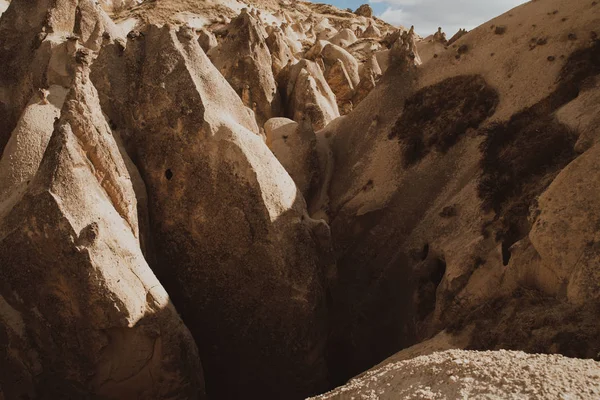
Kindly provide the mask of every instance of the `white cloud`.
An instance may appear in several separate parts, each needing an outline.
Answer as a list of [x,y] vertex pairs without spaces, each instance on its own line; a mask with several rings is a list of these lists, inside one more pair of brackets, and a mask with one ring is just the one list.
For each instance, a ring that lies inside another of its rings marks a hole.
[[460,28],[472,29],[520,4],[527,2],[523,0],[495,0],[491,1],[481,0],[370,0],[371,3],[379,3],[388,7],[378,17],[394,25],[402,25],[406,27],[414,25],[417,32],[422,36],[426,36],[436,31],[440,25],[450,38]]

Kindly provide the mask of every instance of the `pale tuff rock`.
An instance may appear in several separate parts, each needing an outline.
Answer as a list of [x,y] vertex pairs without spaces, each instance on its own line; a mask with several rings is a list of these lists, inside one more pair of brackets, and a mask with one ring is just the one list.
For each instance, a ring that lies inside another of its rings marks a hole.
[[285,41],[294,54],[301,53],[303,49],[302,40],[306,38],[304,34],[299,34],[291,28],[290,23],[283,23],[279,26],[283,33]]
[[[150,27],[144,31],[143,39],[129,41],[120,65],[112,67],[126,70],[129,100],[120,113],[129,134],[124,139],[148,187],[152,234],[157,254],[155,270],[172,297],[198,344],[208,386],[208,394],[213,398],[244,398],[264,395],[274,398],[300,397],[323,390],[327,386],[324,353],[325,337],[325,299],[319,253],[328,251],[328,237],[317,222],[308,219],[303,198],[293,181],[260,137],[254,118],[235,92],[202,51],[197,41],[170,27]],[[112,93],[105,93],[106,103],[110,102]],[[102,80],[102,71],[98,71],[97,80]]]
[[318,179],[316,147],[316,137],[310,120],[307,118],[298,123],[286,118],[272,118],[265,124],[266,142],[268,146],[279,161],[289,174],[304,197],[308,199]]
[[444,44],[447,42],[446,35],[442,30],[441,26],[440,28],[439,26],[437,31],[433,36],[433,41],[439,42]]
[[349,53],[341,47],[329,43],[324,46],[320,55],[322,56],[327,68],[333,67],[338,61],[342,62],[353,86],[359,84],[358,65],[357,60]]
[[[457,46],[468,45],[469,59],[456,60],[456,50],[442,51],[416,68],[414,47],[423,42],[404,34],[392,45],[392,63],[373,91],[349,114],[330,123],[317,136],[329,136],[335,164],[322,211],[329,215],[334,243],[338,252],[338,283],[332,290],[337,329],[332,332],[333,352],[344,367],[354,364],[339,381],[368,368],[397,349],[415,344],[447,327],[460,334],[473,329],[465,345],[477,349],[518,348],[531,352],[555,352],[585,358],[598,358],[597,325],[593,316],[598,313],[597,235],[594,230],[596,174],[597,145],[592,140],[580,155],[573,150],[580,128],[594,134],[597,105],[598,41],[569,39],[569,33],[587,32],[590,38],[598,25],[598,14],[588,1],[528,3],[470,32]],[[545,45],[529,50],[533,24],[536,32],[553,33]],[[565,54],[560,66],[547,60],[549,54]],[[489,205],[494,197],[509,196],[505,203]],[[495,35],[494,26],[509,26],[503,35]],[[393,303],[394,317],[384,310]],[[407,274],[413,276],[411,283],[403,279]]]
[[[37,89],[47,89],[53,85],[69,87],[72,73],[69,63],[78,42],[92,48],[98,48],[103,35],[116,37],[118,32],[114,25],[98,5],[91,0],[71,0],[55,4],[48,0],[27,1],[23,0],[14,0],[4,14],[0,24],[0,33],[3,43],[0,49],[0,61],[3,66],[0,71],[0,118],[3,122],[0,126],[0,154],[6,144],[21,114]],[[74,41],[66,40],[68,36]]]
[[368,65],[364,68],[361,78],[360,82],[357,86],[353,98],[353,104],[359,104],[376,86],[377,81],[381,74],[381,69],[378,70],[378,64],[374,64]]
[[280,28],[276,27],[267,27],[268,36],[265,40],[271,54],[273,75],[277,77],[279,73],[289,63],[295,61],[295,57],[287,44]]
[[362,16],[367,18],[371,18],[373,15],[373,11],[371,7],[367,4],[362,4],[354,13],[357,15]]
[[299,62],[286,68],[285,73],[285,84],[284,84],[286,95],[285,112],[287,116],[295,121],[299,122],[306,116],[311,120],[315,130],[321,129],[340,115],[335,96],[324,77],[319,66],[314,62],[304,59]]
[[[203,397],[202,374],[196,347],[190,334],[179,318],[166,293],[144,260],[136,235],[135,207],[136,201],[128,174],[107,124],[101,113],[95,91],[82,66],[67,97],[40,166],[18,202],[0,213],[0,261],[3,286],[0,293],[0,347],[5,357],[0,358],[0,384],[5,398],[79,398],[91,395],[106,398],[185,399]],[[56,90],[51,88],[50,102],[58,102]],[[22,157],[23,152],[10,152],[6,157]]]
[[331,90],[335,93],[337,102],[341,115],[345,115],[352,110],[352,104],[350,101],[354,93],[354,86],[346,70],[343,62],[338,59],[333,65],[326,69],[325,76]]
[[[450,48],[441,29],[423,40],[409,29],[395,29],[374,16],[366,4],[354,13],[328,5],[290,0],[144,1],[130,8],[130,0],[14,0],[0,21],[0,293],[0,399],[39,398],[203,399],[203,371],[210,399],[298,399],[328,390],[404,348],[366,375],[330,394],[333,398],[460,397],[509,397],[508,389],[539,399],[567,395],[596,398],[595,365],[516,353],[445,353],[394,365],[397,361],[451,348],[493,349],[510,348],[596,359],[600,357],[598,234],[599,80],[598,4],[584,0],[532,1],[475,29]],[[100,6],[112,10],[118,30]],[[179,319],[165,288],[191,332]]]
[[465,29],[460,29],[447,41],[447,45],[450,46],[461,38],[469,32]]
[[108,12],[119,12],[132,7],[141,3],[144,0],[98,0],[97,2],[101,5],[104,10]]
[[500,399],[504,398],[519,399],[544,399],[557,397],[570,398],[593,399],[600,396],[600,364],[591,360],[576,360],[557,355],[531,355],[521,352],[510,351],[486,352],[475,352],[452,350],[415,358],[410,360],[386,364],[370,371],[331,392],[313,399],[379,399],[383,400],[404,399],[440,399],[473,398]]
[[372,73],[375,77],[379,77],[383,74],[382,70],[379,65],[375,52],[372,52],[366,59],[363,65],[362,73],[361,78],[366,74]]
[[221,44],[209,52],[209,56],[214,65],[228,81],[241,98],[245,106],[253,110],[256,115],[257,122],[261,126],[270,118],[280,114],[281,101],[277,92],[277,87],[273,76],[271,55],[265,40],[267,35],[263,26],[256,18],[243,10],[239,16],[230,23],[228,33]]
[[202,28],[197,31],[198,35],[198,41],[201,47],[206,54],[212,49],[218,46],[217,39],[213,33],[203,28]]
[[340,32],[330,39],[330,42],[335,45],[345,48],[357,41],[357,38],[354,32],[351,29],[345,28],[339,31]]
[[59,117],[67,93],[67,89],[57,85],[53,85],[45,97],[45,103],[38,94],[34,94],[19,120],[4,150],[0,163],[0,216],[3,212],[2,209],[7,210],[21,197],[29,182],[34,176],[38,169],[54,128],[55,119]]
[[403,32],[396,42],[393,43],[390,52],[390,64],[403,64],[407,61],[416,65],[422,64],[415,41],[414,27],[413,27],[407,32]]
[[381,32],[371,21],[368,26],[364,32],[362,33],[361,38],[378,38],[382,36]]
[[382,49],[382,46],[377,39],[361,39],[356,42],[346,48],[345,48],[359,63],[359,75],[362,68],[363,64],[373,53]]
[[390,62],[390,55],[391,51],[388,49],[383,49],[385,50],[380,50],[375,52],[375,56],[382,73],[385,73],[389,66]]

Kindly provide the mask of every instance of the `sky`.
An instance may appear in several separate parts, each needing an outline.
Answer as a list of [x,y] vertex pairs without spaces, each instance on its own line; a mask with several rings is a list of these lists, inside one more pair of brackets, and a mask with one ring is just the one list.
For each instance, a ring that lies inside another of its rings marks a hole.
[[521,0],[312,0],[312,1],[332,4],[342,9],[350,8],[354,10],[367,1],[373,9],[376,16],[393,25],[402,25],[406,27],[414,25],[417,34],[424,36],[434,33],[440,25],[449,38],[462,27],[469,30],[527,1]]

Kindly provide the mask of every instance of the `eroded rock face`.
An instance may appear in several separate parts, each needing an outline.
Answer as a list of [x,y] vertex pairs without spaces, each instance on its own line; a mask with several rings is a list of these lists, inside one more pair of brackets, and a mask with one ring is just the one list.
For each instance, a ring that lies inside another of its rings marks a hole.
[[[21,178],[8,180],[11,186],[5,194],[14,200],[0,203],[0,257],[2,284],[0,291],[0,366],[5,373],[0,375],[0,385],[5,398],[78,398],[82,397],[172,399],[202,398],[204,394],[202,372],[195,343],[171,303],[167,294],[144,260],[139,244],[135,197],[127,169],[108,125],[101,113],[96,93],[89,80],[86,65],[81,65],[67,97],[37,172],[23,170]],[[26,154],[17,146],[9,146],[0,163],[4,168],[7,157],[14,166],[21,157],[26,165],[39,159]],[[14,133],[33,144],[38,130],[23,131],[24,120]],[[60,94],[55,90],[48,98],[53,103]],[[30,106],[27,113],[37,112]],[[46,146],[38,141],[38,149]]]
[[[0,62],[3,66],[0,72],[0,118],[3,122],[0,126],[0,154],[6,144],[20,116],[34,93],[41,89],[46,90],[53,85],[69,86],[72,74],[66,61],[68,54],[73,55],[74,42],[78,41],[90,48],[97,49],[102,40],[102,36],[116,37],[118,32],[114,25],[97,4],[90,0],[71,0],[58,3],[48,0],[27,1],[23,0],[13,0],[3,16],[0,26],[0,36],[2,40],[0,51]],[[67,35],[71,40],[65,42]]]
[[265,40],[268,36],[263,26],[256,18],[246,11],[242,11],[240,15],[232,21],[228,28],[228,34],[220,45],[208,53],[213,63],[238,94],[244,104],[256,113],[257,122],[261,126],[270,118],[280,114],[280,100],[272,70],[271,54]]
[[218,46],[217,40],[214,34],[207,30],[203,28],[197,31],[198,35],[198,41],[201,47],[206,54],[212,49]]
[[373,15],[373,11],[371,7],[367,4],[362,4],[355,12],[355,14],[369,18],[371,18]]
[[265,124],[266,141],[268,146],[294,181],[306,200],[309,198],[312,190],[314,190],[318,179],[316,143],[316,137],[310,120],[306,118],[300,123],[284,118],[273,118]]
[[342,62],[353,86],[357,85],[359,82],[358,67],[358,63],[353,56],[341,47],[331,44],[326,44],[323,48],[320,54],[321,54],[327,67],[333,67],[338,61]]
[[269,34],[266,40],[267,45],[270,51],[272,59],[272,68],[273,74],[276,78],[281,71],[281,70],[290,63],[295,61],[295,57],[286,42],[283,33],[279,27],[271,27],[269,30]]
[[[207,393],[214,398],[243,398],[261,396],[276,398],[298,398],[327,388],[324,354],[326,331],[323,268],[319,260],[320,253],[328,250],[328,228],[308,218],[303,200],[295,184],[261,139],[254,117],[201,50],[198,43],[181,29],[149,27],[140,37],[129,41],[123,57],[125,63],[114,67],[126,71],[128,102],[123,103],[120,119],[130,133],[123,138],[148,187],[152,233],[157,253],[156,270],[198,343],[207,382]],[[120,81],[102,85],[112,78],[97,70],[96,78],[107,91],[103,96],[106,105],[122,92],[112,90]]]
[[320,67],[314,62],[304,59],[299,62],[287,68],[283,81],[286,95],[285,100],[285,114],[295,121],[301,121],[305,115],[311,120],[315,130],[321,129],[334,119],[340,115],[335,96],[324,77]]

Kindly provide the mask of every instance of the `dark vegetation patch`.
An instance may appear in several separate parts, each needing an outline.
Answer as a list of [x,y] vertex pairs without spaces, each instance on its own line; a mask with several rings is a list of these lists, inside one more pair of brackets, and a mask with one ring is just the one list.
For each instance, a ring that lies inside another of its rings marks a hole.
[[496,214],[504,217],[496,235],[496,240],[503,240],[503,254],[507,265],[506,253],[511,245],[526,235],[530,229],[527,219],[530,208],[534,201],[552,181],[561,169],[569,163],[575,156],[573,148],[577,137],[565,126],[561,124],[552,116],[537,114],[528,110],[514,116],[508,122],[493,125],[485,131],[486,137],[481,147],[483,157],[480,163],[482,174],[478,186],[478,192],[483,201],[485,211],[493,210]]
[[600,42],[596,42],[590,47],[577,51],[570,56],[560,74],[557,89],[550,95],[535,105],[516,114],[508,121],[491,125],[482,133],[486,136],[481,146],[482,156],[480,164],[482,171],[478,186],[478,192],[486,211],[495,211],[497,218],[495,222],[496,240],[502,241],[503,257],[506,266],[510,257],[509,247],[529,233],[531,228],[528,216],[531,209],[535,207],[536,198],[546,189],[556,176],[576,155],[574,147],[578,135],[566,126],[557,121],[553,114],[560,107],[576,98],[587,79],[600,73]]
[[578,306],[546,296],[537,291],[522,288],[511,298],[502,298],[490,301],[470,313],[466,313],[449,325],[448,331],[455,333],[472,323],[475,327],[468,349],[475,350],[496,350],[500,349],[521,350],[530,353],[556,353],[571,357],[600,359],[600,325],[597,320],[600,313],[600,303],[594,302]]
[[507,30],[506,26],[497,26],[495,29],[494,33],[497,35],[503,35]]
[[402,115],[396,122],[389,135],[390,139],[397,138],[403,146],[403,157],[405,168],[414,165],[434,149],[443,152],[448,151],[465,133],[469,129],[477,129],[481,123],[493,113],[498,102],[498,95],[495,90],[488,86],[483,78],[477,75],[452,77],[439,83],[422,89],[406,100]]

